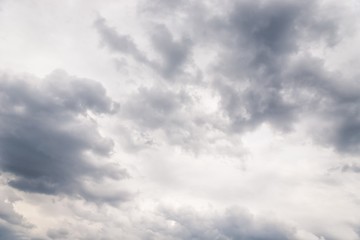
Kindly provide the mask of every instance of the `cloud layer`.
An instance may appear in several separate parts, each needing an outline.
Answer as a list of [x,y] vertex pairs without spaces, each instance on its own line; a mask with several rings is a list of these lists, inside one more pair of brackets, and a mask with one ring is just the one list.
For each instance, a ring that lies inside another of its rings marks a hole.
[[0,2],[0,26],[4,33],[0,40],[0,67],[0,239],[25,239],[212,239],[225,240],[236,239],[359,240],[360,196],[359,192],[360,116],[359,50],[357,46],[360,31],[357,2],[269,0],[205,1],[82,1],[48,3],[43,1],[16,2],[5,0]]

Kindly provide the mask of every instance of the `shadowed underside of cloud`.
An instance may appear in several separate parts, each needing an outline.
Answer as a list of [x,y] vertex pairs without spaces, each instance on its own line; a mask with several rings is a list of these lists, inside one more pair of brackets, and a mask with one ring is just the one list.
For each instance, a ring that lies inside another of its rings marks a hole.
[[[98,134],[96,122],[87,114],[111,114],[117,106],[110,98],[106,96],[105,89],[97,82],[70,76],[62,71],[55,71],[44,79],[41,83],[31,85],[25,77],[2,74],[0,78],[0,127],[0,170],[10,174],[8,184],[13,187],[23,191],[55,195],[60,194],[79,195],[90,201],[102,201],[102,195],[90,194],[85,186],[83,181],[100,181],[108,179],[120,179],[128,176],[125,171],[98,159],[105,159],[111,152],[113,145],[113,141]],[[127,196],[114,194],[113,199],[123,200]]]

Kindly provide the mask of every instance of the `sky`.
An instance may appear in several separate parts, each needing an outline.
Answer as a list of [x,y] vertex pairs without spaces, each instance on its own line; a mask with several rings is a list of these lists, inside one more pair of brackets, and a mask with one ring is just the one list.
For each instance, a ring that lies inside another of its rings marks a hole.
[[360,240],[360,67],[360,3],[356,0],[209,0],[205,1],[177,0],[67,0],[59,1],[37,0],[0,0],[0,239],[9,240],[234,240]]

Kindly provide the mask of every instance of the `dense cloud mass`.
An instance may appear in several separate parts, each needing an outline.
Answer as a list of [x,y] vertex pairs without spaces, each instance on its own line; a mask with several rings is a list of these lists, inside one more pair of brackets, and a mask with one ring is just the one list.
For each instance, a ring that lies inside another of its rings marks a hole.
[[[337,16],[330,16],[321,2],[307,1],[242,1],[232,3],[228,14],[219,16],[207,16],[200,12],[201,20],[194,17],[192,12],[186,13],[188,18],[198,20],[193,25],[194,31],[191,42],[201,41],[218,50],[218,56],[210,70],[213,74],[205,83],[211,85],[214,92],[220,95],[221,110],[229,117],[229,131],[240,131],[251,130],[264,123],[268,123],[281,131],[289,131],[300,118],[310,112],[319,119],[327,118],[330,113],[331,122],[318,131],[321,136],[319,140],[324,143],[330,143],[338,150],[345,152],[358,152],[358,130],[356,121],[358,117],[359,85],[355,80],[345,79],[347,83],[340,79],[335,79],[332,75],[341,76],[341,72],[331,72],[326,69],[322,60],[311,53],[311,45],[332,48],[341,41],[340,34],[345,31]],[[193,44],[175,43],[167,27],[155,25],[155,33],[148,39],[156,52],[161,55],[165,64],[159,74],[167,79],[170,73],[178,69],[184,68],[183,63],[188,57]],[[140,51],[129,37],[123,36],[107,26],[104,19],[98,19],[95,24],[102,38],[102,42],[115,52],[129,54],[141,63],[145,63],[151,67],[157,66],[156,62],[150,62],[144,53]],[[333,128],[334,134],[325,134],[330,130],[325,127]],[[317,106],[316,112],[308,106]],[[153,7],[160,8],[158,1]],[[200,8],[194,5],[194,9]],[[148,114],[150,119],[152,114]]]
[[92,122],[89,113],[100,114],[110,114],[116,105],[105,95],[105,90],[99,83],[70,76],[60,70],[49,75],[40,83],[32,87],[23,77],[11,76],[4,73],[1,77],[0,89],[1,105],[1,125],[0,140],[1,144],[0,163],[2,171],[11,174],[8,184],[13,187],[24,191],[48,194],[58,194],[62,193],[92,198],[97,198],[90,194],[82,183],[88,179],[101,179],[105,177],[120,179],[127,175],[123,170],[117,171],[109,164],[91,162],[92,153],[97,158],[105,157],[110,154],[114,143],[109,139],[102,137],[97,130],[96,123]]
[[[341,79],[341,73],[332,73],[326,70],[322,60],[313,56],[308,48],[313,44],[331,47],[338,42],[338,34],[342,31],[340,22],[336,21],[323,12],[320,3],[311,1],[294,2],[272,1],[256,2],[243,3],[236,6],[229,16],[224,20],[215,20],[215,25],[224,37],[219,41],[231,47],[226,47],[222,59],[217,68],[220,70],[221,80],[216,80],[216,85],[220,91],[222,104],[230,119],[235,130],[259,125],[263,122],[267,122],[280,129],[288,129],[295,121],[308,113],[318,117],[323,120],[328,118],[330,128],[320,130],[325,132],[334,131],[328,136],[323,133],[323,141],[329,142],[338,150],[346,152],[356,152],[359,144],[354,135],[358,136],[357,121],[359,109],[351,104],[358,105],[358,93],[359,85],[355,80]],[[309,109],[309,106],[316,106],[316,108]],[[338,79],[332,76],[336,75]]]
[[329,240],[360,240],[360,195],[359,188],[360,120],[359,43],[360,36],[359,5],[357,1],[266,0],[204,1],[177,0],[135,1],[78,1],[50,3],[36,0],[27,2],[0,0],[0,27],[3,33],[0,37],[0,81],[0,239],[13,240],[90,239],[160,239]]
[[[224,46],[221,56],[216,68],[220,76],[215,81],[216,90],[220,92],[223,109],[231,119],[231,127],[235,130],[242,130],[255,127],[262,123],[267,122],[280,129],[288,130],[309,104],[314,104],[324,97],[324,88],[316,81],[328,81],[328,79],[318,79],[324,70],[320,64],[319,69],[314,69],[313,65],[296,64],[296,62],[308,62],[317,61],[309,55],[307,45],[323,43],[327,45],[334,44],[338,30],[339,24],[323,14],[317,3],[312,1],[295,2],[291,1],[255,1],[236,4],[227,17],[211,20],[211,30],[221,35],[215,41]],[[297,92],[312,91],[317,96],[313,99],[303,98],[296,96]]]

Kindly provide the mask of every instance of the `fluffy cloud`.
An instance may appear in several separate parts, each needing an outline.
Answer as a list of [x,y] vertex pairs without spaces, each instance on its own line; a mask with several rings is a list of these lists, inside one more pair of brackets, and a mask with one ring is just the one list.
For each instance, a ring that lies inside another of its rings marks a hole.
[[[3,172],[10,174],[8,184],[13,187],[23,191],[56,195],[61,194],[78,195],[91,200],[101,200],[102,197],[91,194],[85,185],[86,181],[113,179],[120,179],[126,177],[127,173],[120,168],[116,171],[116,166],[96,159],[103,159],[110,155],[114,143],[109,139],[104,137],[98,132],[96,122],[91,118],[91,114],[111,114],[115,109],[116,105],[105,93],[105,89],[97,82],[70,76],[62,71],[55,71],[40,82],[34,84],[30,84],[27,76],[14,76],[6,74],[2,74],[0,83],[1,113],[0,123],[1,127],[0,136],[1,147],[0,154],[0,166]],[[126,198],[126,196],[121,195],[112,197],[118,200]]]

